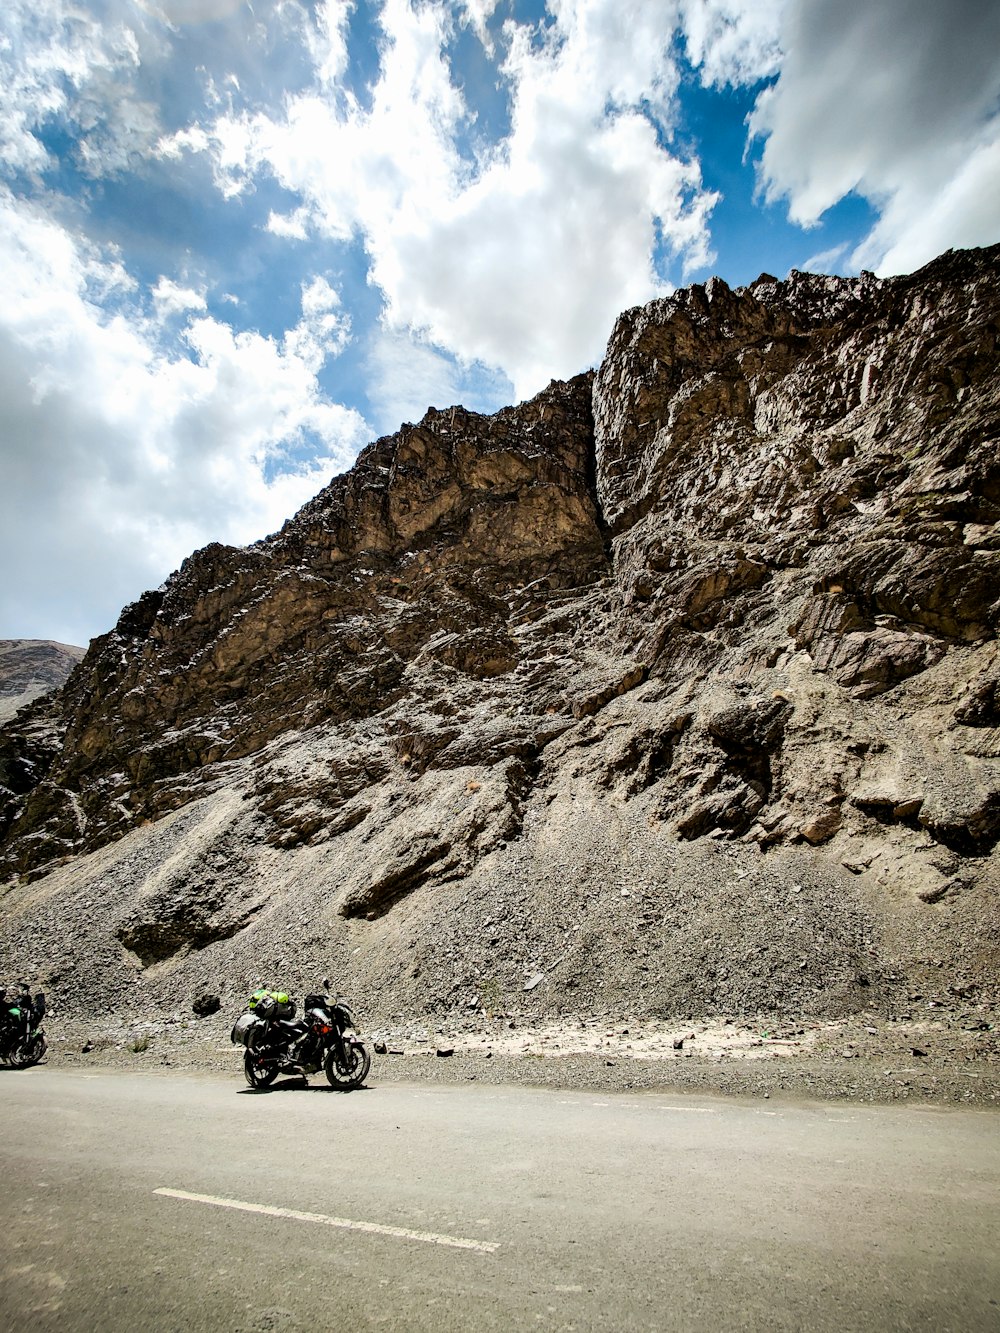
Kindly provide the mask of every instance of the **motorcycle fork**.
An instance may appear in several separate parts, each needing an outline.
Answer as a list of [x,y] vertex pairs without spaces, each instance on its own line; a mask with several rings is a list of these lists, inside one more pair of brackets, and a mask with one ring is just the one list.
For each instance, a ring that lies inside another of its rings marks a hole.
[[344,1032],[339,1029],[335,1029],[334,1042],[335,1052],[338,1063],[342,1068],[346,1069],[348,1064],[348,1059],[347,1052],[350,1044]]

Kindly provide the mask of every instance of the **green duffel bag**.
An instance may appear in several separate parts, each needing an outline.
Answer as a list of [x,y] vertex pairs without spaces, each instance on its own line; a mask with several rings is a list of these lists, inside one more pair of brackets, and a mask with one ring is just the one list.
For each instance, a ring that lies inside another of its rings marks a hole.
[[258,1017],[269,1020],[278,1019],[291,1019],[295,1017],[296,1007],[286,992],[272,991],[258,999],[254,1012]]

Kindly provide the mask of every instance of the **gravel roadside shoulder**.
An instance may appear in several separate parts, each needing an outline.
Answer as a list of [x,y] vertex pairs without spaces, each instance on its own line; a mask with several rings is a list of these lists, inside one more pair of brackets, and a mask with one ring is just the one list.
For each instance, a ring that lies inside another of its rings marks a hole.
[[[976,1106],[1000,1109],[1000,1031],[987,1018],[964,1024],[944,1018],[906,1023],[864,1018],[824,1024],[686,1022],[652,1025],[632,1020],[598,1023],[589,1031],[580,1023],[498,1021],[449,1031],[375,1029],[365,1034],[374,1053],[368,1083],[401,1082],[508,1084],[601,1092],[662,1091],[759,1098]],[[174,1017],[143,1022],[48,1024],[49,1064],[60,1067],[158,1072],[215,1071],[242,1080],[241,1050],[228,1041],[232,1017],[219,1014],[203,1020]]]

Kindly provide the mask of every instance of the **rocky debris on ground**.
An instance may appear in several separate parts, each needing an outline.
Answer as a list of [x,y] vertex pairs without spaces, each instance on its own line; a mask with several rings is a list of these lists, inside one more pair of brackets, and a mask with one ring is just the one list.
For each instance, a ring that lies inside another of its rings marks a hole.
[[[653,1024],[640,1017],[589,1017],[567,1022],[498,1016],[477,1025],[425,1027],[410,1023],[366,1034],[375,1056],[367,1085],[391,1082],[515,1083],[554,1088],[595,1088],[610,1092],[651,1091],[794,1099],[973,1105],[995,1108],[1000,1104],[1000,1025],[954,1010],[947,1017],[855,1016],[849,1019],[802,1023],[777,1014],[746,1023],[734,1019]],[[146,1020],[100,1017],[89,1022],[57,1021],[50,1029],[50,1060],[68,1068],[227,1074],[242,1081],[242,1051],[228,1040],[232,1014],[198,1021],[177,1013]]]
[[[869,1014],[884,1023],[918,1003],[961,1004],[990,1024],[998,1002],[1000,786],[1000,375],[1000,249],[949,253],[914,275],[882,280],[796,273],[733,290],[717,279],[621,315],[599,368],[491,416],[445,407],[376,442],[275,535],[248,548],[205,547],[96,640],[61,690],[24,707],[0,732],[0,974],[41,984],[68,1019],[188,1012],[206,994],[228,1014],[262,981],[305,994],[329,974],[386,1033],[397,1013],[421,1023],[514,1012],[535,1023],[633,1012],[646,1022],[747,1022],[776,1011],[797,1027]],[[703,1060],[682,1028],[665,1056],[673,1068]],[[493,1050],[490,1068],[529,1057]],[[643,1064],[618,1052],[615,1071]]]

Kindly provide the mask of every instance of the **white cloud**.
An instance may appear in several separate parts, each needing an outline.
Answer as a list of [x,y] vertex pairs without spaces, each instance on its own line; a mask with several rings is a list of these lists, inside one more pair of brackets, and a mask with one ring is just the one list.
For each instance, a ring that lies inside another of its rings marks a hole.
[[461,7],[464,11],[463,21],[472,27],[489,55],[494,54],[494,45],[488,31],[487,25],[497,8],[498,0],[461,0]]
[[348,67],[347,28],[356,0],[317,0],[313,13],[313,22],[303,21],[301,25],[317,77],[321,84],[336,87]]
[[780,67],[782,52],[781,38],[784,18],[792,0],[681,0],[681,25],[686,42],[688,58],[694,66],[700,68],[704,84],[717,86],[751,84],[775,74]]
[[801,270],[820,274],[843,273],[850,265],[848,258],[850,247],[849,242],[844,242],[812,255],[798,265]]
[[185,287],[162,275],[152,291],[152,295],[157,316],[161,320],[193,310],[205,310],[207,305],[204,292]]
[[570,374],[599,359],[616,315],[624,308],[667,290],[652,264],[658,235],[692,267],[709,261],[707,219],[716,198],[702,190],[697,164],[685,164],[665,151],[640,103],[657,108],[661,125],[668,121],[676,74],[668,56],[671,28],[662,22],[662,7],[632,3],[624,14],[622,0],[575,0],[557,7],[558,24],[540,49],[524,29],[508,27],[512,47],[504,70],[512,88],[512,131],[501,152],[474,178],[442,199],[393,219],[392,229],[374,227],[369,231],[373,275],[387,295],[390,320],[423,328],[437,342],[505,370],[521,397],[536,391],[552,377]]
[[[334,473],[345,469],[371,433],[357,413],[327,400],[315,377],[324,359],[343,345],[348,329],[336,292],[321,278],[303,290],[301,321],[280,340],[234,330],[202,313],[183,329],[190,356],[167,351],[157,340],[157,325],[141,312],[136,289],[116,262],[80,244],[38,212],[4,194],[0,198],[0,387],[4,448],[0,461],[0,565],[3,569],[1,636],[43,636],[78,642],[97,623],[110,627],[121,605],[160,581],[194,548],[212,539],[242,544],[272,531]],[[162,279],[152,295],[171,315],[199,309],[197,295]],[[114,315],[104,308],[111,293],[118,296]]]
[[285,335],[284,343],[285,351],[296,358],[305,366],[317,374],[327,358],[339,354],[349,341],[351,329],[350,316],[342,309],[340,296],[321,275],[303,285],[301,301],[302,317],[299,324]]
[[78,166],[85,174],[95,177],[119,171],[137,156],[145,155],[160,133],[157,109],[135,90],[135,76],[144,55],[160,49],[161,37],[147,26],[142,15],[124,0],[104,0],[87,8],[67,0],[5,0],[0,12],[0,164],[7,172],[38,173],[55,164],[43,140],[43,130],[53,122],[73,125]]
[[266,229],[273,234],[281,237],[303,241],[307,239],[309,234],[308,227],[310,214],[308,208],[299,208],[288,214],[281,214],[271,211],[267,219]]
[[[618,311],[667,290],[652,261],[660,240],[689,267],[709,263],[708,218],[716,197],[702,189],[698,165],[677,160],[663,145],[671,126],[678,77],[671,53],[675,8],[658,0],[550,0],[554,23],[543,33],[509,21],[504,29],[508,50],[501,72],[511,100],[512,133],[480,163],[462,159],[459,146],[472,121],[446,56],[454,14],[482,26],[492,6],[385,0],[381,67],[369,109],[320,80],[310,92],[290,99],[281,117],[258,112],[222,116],[200,131],[208,135],[218,182],[228,196],[246,190],[260,172],[270,172],[312,212],[312,225],[336,240],[361,234],[393,328],[417,330],[454,354],[500,367],[522,396],[599,358]],[[272,218],[271,228],[296,234],[307,225],[300,211],[287,222]]]
[[374,411],[373,425],[381,435],[396,431],[402,422],[418,422],[430,407],[443,408],[460,404],[471,410],[488,413],[511,401],[512,385],[503,374],[481,364],[459,361],[408,331],[384,329],[373,341],[367,360]]
[[968,248],[996,243],[1000,236],[1000,132],[990,140],[973,149],[945,183],[932,193],[922,181],[911,188],[904,184],[897,188],[873,231],[853,257],[855,265],[875,268],[884,273],[910,272],[948,248]]
[[1000,138],[1000,6],[980,0],[878,0],[787,0],[781,37],[782,51],[779,79],[759,96],[749,126],[763,140],[762,175],[768,199],[787,199],[791,219],[807,227],[851,191],[867,197],[881,213],[880,221],[853,259],[883,272],[911,269],[949,246],[993,243],[1000,235],[997,159]]

